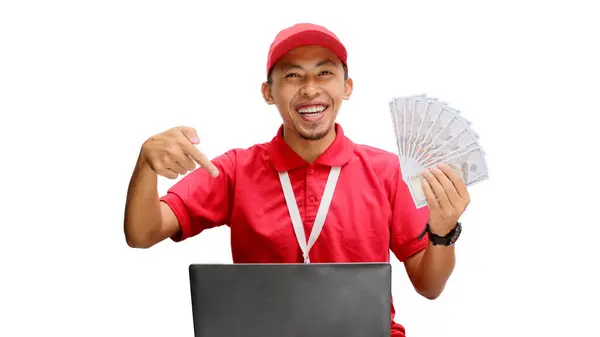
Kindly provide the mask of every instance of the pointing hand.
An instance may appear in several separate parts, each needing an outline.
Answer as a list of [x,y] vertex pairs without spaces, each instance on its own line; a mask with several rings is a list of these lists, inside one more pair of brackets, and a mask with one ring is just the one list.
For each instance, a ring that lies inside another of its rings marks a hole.
[[145,161],[156,174],[172,179],[176,178],[180,175],[184,175],[195,169],[197,164],[212,175],[211,176],[216,177],[219,173],[216,167],[211,162],[196,146],[199,142],[199,138],[194,128],[182,126],[179,126],[155,135],[146,140],[142,146],[141,155]]

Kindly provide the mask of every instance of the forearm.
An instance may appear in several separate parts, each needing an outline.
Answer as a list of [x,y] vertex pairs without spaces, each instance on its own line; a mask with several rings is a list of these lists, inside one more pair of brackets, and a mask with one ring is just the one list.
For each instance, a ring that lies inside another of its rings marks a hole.
[[151,245],[153,236],[161,230],[161,210],[160,201],[157,188],[157,175],[140,156],[137,162],[131,178],[127,194],[124,221],[124,229],[126,240],[129,246],[134,247],[146,247]]
[[431,299],[437,298],[442,292],[450,276],[454,269],[455,263],[455,250],[454,246],[448,246],[434,245],[429,241],[427,246],[418,264],[413,282],[416,289],[422,296]]

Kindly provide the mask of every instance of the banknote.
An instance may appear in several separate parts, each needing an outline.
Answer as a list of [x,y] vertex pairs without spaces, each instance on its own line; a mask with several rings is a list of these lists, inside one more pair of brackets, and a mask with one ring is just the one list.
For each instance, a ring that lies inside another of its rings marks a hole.
[[436,162],[445,157],[448,156],[460,153],[464,149],[473,149],[472,145],[476,147],[478,146],[477,142],[479,137],[472,129],[468,128],[462,130],[456,135],[444,142],[432,148],[427,154],[423,156],[422,164],[426,166]]
[[460,120],[457,116],[457,112],[448,107],[444,107],[440,111],[426,133],[423,140],[419,145],[420,149],[413,158],[418,161],[422,159],[424,155],[430,151],[435,150],[436,146],[440,145],[450,138],[455,127],[459,128],[465,124],[459,122]]
[[[426,94],[416,94],[418,95],[394,98],[390,103],[390,107],[398,144],[400,153],[404,154],[408,148],[406,144],[409,136],[407,129],[412,121],[414,106],[413,100],[420,97],[424,98]],[[410,122],[406,121],[410,118]]]
[[426,168],[439,163],[447,163],[463,180],[467,186],[488,179],[487,165],[485,159],[485,153],[479,143],[479,136],[472,128],[471,122],[465,118],[462,113],[443,100],[422,94],[408,96],[394,97],[390,102],[390,110],[396,143],[403,179],[407,185],[415,204],[419,208],[427,205],[427,200],[422,188],[423,172]]
[[417,94],[410,96],[393,98],[389,103],[394,131],[396,138],[396,142],[397,148],[402,160],[408,157],[403,154],[409,149],[409,145],[407,145],[409,132],[407,132],[408,124],[406,121],[410,116],[411,122],[412,120],[414,103],[411,101],[418,98],[427,99],[425,94]]
[[451,156],[440,161],[449,165],[457,170],[460,170],[459,174],[467,186],[471,186],[477,183],[488,179],[488,171],[487,164],[485,160],[485,151],[479,146],[471,150],[460,153],[455,156]]
[[434,121],[434,117],[438,115],[440,110],[447,104],[433,99],[421,97],[415,99],[414,100],[414,114],[412,121],[410,133],[408,139],[408,151],[407,156],[414,158],[419,146],[423,143],[425,132],[430,128]]
[[[414,203],[418,209],[419,208],[429,205],[423,188],[422,182],[424,177],[422,172],[416,174],[405,177],[405,182],[407,185]],[[461,166],[454,164],[450,165],[454,172],[458,174],[460,178],[464,181],[466,180],[466,177],[461,169]]]

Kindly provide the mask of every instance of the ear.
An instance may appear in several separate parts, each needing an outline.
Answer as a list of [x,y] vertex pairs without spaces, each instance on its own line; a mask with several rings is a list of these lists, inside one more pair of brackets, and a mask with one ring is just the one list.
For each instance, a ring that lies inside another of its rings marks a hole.
[[272,89],[270,85],[266,82],[263,82],[262,85],[261,89],[263,97],[266,103],[270,105],[274,104],[274,101],[272,93]]
[[349,78],[345,80],[344,96],[343,97],[344,100],[348,100],[350,97],[352,93],[353,89],[353,82],[351,78]]

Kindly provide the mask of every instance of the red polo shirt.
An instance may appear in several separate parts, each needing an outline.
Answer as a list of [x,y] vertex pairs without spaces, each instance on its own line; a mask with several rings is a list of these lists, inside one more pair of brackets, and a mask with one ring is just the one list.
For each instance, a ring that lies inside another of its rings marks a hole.
[[[400,261],[426,247],[426,237],[419,241],[417,237],[423,229],[428,216],[428,208],[416,209],[408,190],[401,177],[398,155],[365,145],[355,144],[345,136],[340,125],[336,124],[337,133],[333,144],[311,165],[293,151],[282,138],[282,127],[270,143],[258,144],[246,149],[233,149],[212,160],[221,172],[215,179],[202,169],[193,171],[176,183],[161,200],[172,208],[181,225],[181,232],[172,240],[179,241],[192,237],[209,228],[228,224],[231,230],[231,248],[234,263],[301,263],[303,259],[283,194],[278,172],[288,171],[307,239],[310,235],[331,166],[340,166],[341,170],[324,226],[310,253],[310,262],[390,262],[390,249]],[[392,337],[404,336],[404,328],[399,324],[392,322]],[[395,312],[392,305],[392,320]]]

